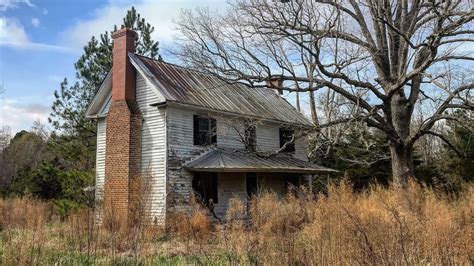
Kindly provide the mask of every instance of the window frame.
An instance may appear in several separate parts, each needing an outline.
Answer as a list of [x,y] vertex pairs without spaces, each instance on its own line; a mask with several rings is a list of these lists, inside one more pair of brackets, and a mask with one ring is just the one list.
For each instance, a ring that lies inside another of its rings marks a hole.
[[[194,145],[199,146],[208,146],[217,144],[217,123],[216,119],[208,116],[200,115],[193,115],[193,141]],[[204,125],[208,128],[203,127]]]

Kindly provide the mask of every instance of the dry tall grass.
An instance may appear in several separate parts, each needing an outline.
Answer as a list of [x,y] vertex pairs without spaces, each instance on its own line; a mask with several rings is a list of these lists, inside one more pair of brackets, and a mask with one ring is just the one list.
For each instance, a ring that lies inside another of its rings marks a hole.
[[[64,223],[54,216],[48,203],[27,199],[6,199],[0,201],[0,225],[1,231],[0,264],[109,264],[121,262],[150,264],[157,263],[185,264],[190,263],[237,264],[359,264],[474,264],[474,188],[472,184],[458,200],[450,200],[416,184],[411,184],[407,190],[395,188],[387,189],[376,187],[362,194],[352,192],[346,184],[330,186],[328,196],[314,195],[305,191],[300,192],[298,197],[289,195],[281,201],[271,192],[253,199],[249,206],[237,199],[231,200],[225,224],[213,224],[199,207],[191,214],[177,216],[168,232],[148,226],[130,224],[114,231],[106,226],[98,227],[93,224],[93,213],[86,209],[71,216]],[[244,219],[248,210],[249,219]]]

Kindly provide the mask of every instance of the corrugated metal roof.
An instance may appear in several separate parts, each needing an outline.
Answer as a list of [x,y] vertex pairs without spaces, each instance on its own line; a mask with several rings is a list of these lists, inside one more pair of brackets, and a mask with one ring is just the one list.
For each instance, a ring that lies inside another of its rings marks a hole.
[[338,171],[300,160],[288,155],[283,154],[279,154],[267,157],[259,156],[255,153],[243,150],[234,150],[230,149],[216,148],[190,162],[185,165],[186,168],[192,171],[207,171],[211,172],[215,171],[224,172],[277,172],[300,173],[320,173],[324,172],[329,173]]
[[241,84],[230,84],[216,77],[167,63],[154,60],[146,57],[135,55],[147,69],[161,85],[159,89],[167,101],[176,102],[191,105],[248,116],[280,121],[285,123],[311,126],[311,123],[287,101],[268,88],[251,88]]

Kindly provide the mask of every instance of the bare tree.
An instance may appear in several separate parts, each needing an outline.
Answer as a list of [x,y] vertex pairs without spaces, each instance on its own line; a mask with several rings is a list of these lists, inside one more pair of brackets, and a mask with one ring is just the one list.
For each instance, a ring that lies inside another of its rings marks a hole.
[[[383,132],[389,140],[391,155],[393,180],[396,184],[405,185],[408,178],[414,175],[412,157],[414,144],[424,135],[437,135],[432,129],[434,125],[443,120],[459,119],[449,114],[452,109],[473,109],[471,92],[474,87],[472,69],[456,67],[474,59],[468,49],[474,45],[473,30],[474,9],[470,0],[314,0],[280,1],[238,0],[232,2],[228,13],[221,15],[206,10],[184,11],[177,24],[183,36],[178,44],[177,55],[187,64],[198,69],[220,77],[231,83],[242,83],[256,88],[265,86],[265,81],[279,77],[283,82],[283,90],[291,92],[316,92],[322,88],[326,88],[339,95],[353,106],[350,117],[315,125],[317,129],[350,121],[361,121]],[[423,102],[430,101],[432,106],[424,109],[424,120],[414,126],[412,122],[416,107]]]

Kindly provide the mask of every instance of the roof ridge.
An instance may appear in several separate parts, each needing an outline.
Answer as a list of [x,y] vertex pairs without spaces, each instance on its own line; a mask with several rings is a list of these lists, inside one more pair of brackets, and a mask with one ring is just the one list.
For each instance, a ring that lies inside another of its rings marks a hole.
[[[180,65],[173,63],[167,62],[163,60],[159,60],[152,58],[151,57],[138,54],[133,54],[135,55],[142,58],[153,61],[157,63],[168,65],[170,66],[179,68],[183,70],[192,72],[221,80],[222,81],[226,84],[231,85],[242,85],[248,88],[253,89],[258,89],[273,90],[272,88],[268,87],[252,87],[245,85],[246,84],[235,82],[237,83],[229,83],[217,75],[213,75],[213,74],[201,71],[198,70],[193,68]],[[286,100],[285,98],[278,95],[281,98]]]
[[[157,63],[169,65],[171,66],[180,68],[187,71],[190,71],[205,75],[212,76],[212,75],[209,74],[201,71],[190,68],[185,66],[179,65],[175,63],[167,62],[163,60],[159,60],[152,58],[148,56],[137,54],[135,53],[134,55],[150,60],[157,62]],[[213,76],[215,77],[217,77],[218,76]]]

